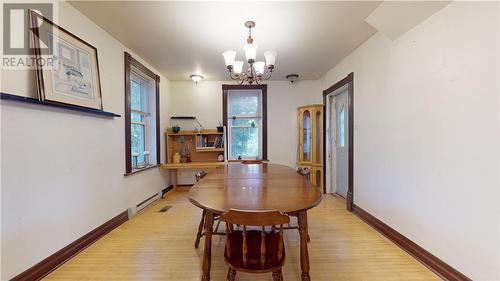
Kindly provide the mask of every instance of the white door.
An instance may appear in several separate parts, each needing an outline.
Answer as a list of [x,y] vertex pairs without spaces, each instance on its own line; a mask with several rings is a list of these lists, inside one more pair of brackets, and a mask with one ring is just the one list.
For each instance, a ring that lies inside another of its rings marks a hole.
[[333,104],[333,110],[330,112],[334,113],[332,117],[335,126],[335,142],[334,140],[335,148],[335,164],[334,166],[336,170],[334,174],[335,176],[335,181],[336,193],[345,198],[347,197],[348,187],[348,134],[348,100],[347,89],[335,96]]

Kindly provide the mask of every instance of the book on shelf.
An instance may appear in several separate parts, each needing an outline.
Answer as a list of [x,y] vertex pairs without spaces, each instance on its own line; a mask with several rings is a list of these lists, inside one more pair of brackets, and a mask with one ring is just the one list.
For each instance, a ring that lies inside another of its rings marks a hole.
[[197,145],[198,143],[197,149],[208,149],[223,148],[224,146],[223,136],[221,135],[216,136],[214,140],[209,140],[208,136],[204,135],[198,135],[197,138]]

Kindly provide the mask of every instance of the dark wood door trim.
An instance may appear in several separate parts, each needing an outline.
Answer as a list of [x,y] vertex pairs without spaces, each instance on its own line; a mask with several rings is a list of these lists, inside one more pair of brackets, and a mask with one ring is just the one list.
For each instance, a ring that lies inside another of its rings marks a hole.
[[124,211],[110,220],[106,222],[60,250],[13,278],[11,281],[32,280],[39,280],[46,276],[60,266],[80,252],[123,223],[128,220],[128,211]]
[[[222,117],[223,121],[223,125],[227,127],[227,100],[228,90],[241,90],[258,89],[262,91],[262,146],[263,144],[262,151],[262,160],[268,160],[268,150],[267,135],[268,137],[267,128],[268,121],[267,116],[267,84],[253,85],[232,85],[222,84],[223,100],[223,115]],[[226,145],[228,142],[228,136],[226,133]]]
[[397,245],[435,273],[445,280],[469,281],[471,279],[449,265],[420,246],[381,221],[358,206],[354,204],[353,209],[353,213]]
[[[325,114],[323,114],[323,129],[324,133],[323,144],[323,167],[327,167],[326,163],[327,159],[326,154],[326,142],[327,136],[326,131],[327,109],[326,111],[327,101],[327,96],[346,85],[348,86],[348,109],[349,113],[348,120],[348,133],[349,137],[348,142],[349,146],[348,151],[348,189],[346,201],[347,202],[346,207],[348,211],[352,211],[353,204],[354,176],[354,105],[354,73],[352,72],[344,78],[327,89],[323,91],[323,110]],[[326,171],[324,171],[323,176],[324,188],[323,192],[326,192]]]

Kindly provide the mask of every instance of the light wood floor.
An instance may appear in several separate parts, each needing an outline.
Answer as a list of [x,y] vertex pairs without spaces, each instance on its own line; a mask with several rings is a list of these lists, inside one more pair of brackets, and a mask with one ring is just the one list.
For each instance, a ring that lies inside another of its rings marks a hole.
[[[193,248],[193,244],[201,210],[190,204],[186,198],[186,192],[169,192],[165,198],[157,202],[89,247],[48,276],[45,280],[169,280],[173,281],[200,280],[203,241],[198,249]],[[345,210],[345,201],[327,194],[320,205],[309,212],[309,229],[311,240],[309,247],[312,281],[322,280],[440,280],[437,276],[358,218]],[[300,280],[299,249],[298,234],[296,230],[291,230],[285,234],[287,259],[283,271],[285,280]],[[225,281],[227,270],[223,260],[224,236],[215,236],[213,241],[212,262],[212,281]],[[238,273],[235,280],[272,281],[271,274],[253,275]],[[166,205],[173,207],[164,213],[157,212]]]

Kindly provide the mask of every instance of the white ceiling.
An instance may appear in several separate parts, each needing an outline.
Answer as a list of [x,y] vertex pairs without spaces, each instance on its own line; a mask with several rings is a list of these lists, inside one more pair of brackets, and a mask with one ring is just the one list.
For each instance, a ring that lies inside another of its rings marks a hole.
[[263,60],[263,51],[271,49],[278,51],[274,80],[284,80],[287,74],[298,73],[301,79],[318,79],[377,31],[364,21],[381,2],[377,1],[357,2],[353,1],[335,2],[169,2],[151,1],[147,2],[133,1],[72,1],[72,5],[144,59],[156,67],[170,80],[189,80],[189,75],[195,73],[204,75],[206,80],[227,80],[222,52],[228,49],[237,50],[237,58],[243,60],[243,47],[248,32],[243,25],[246,20],[256,21],[256,26],[253,30],[254,43],[259,45],[257,60]]

